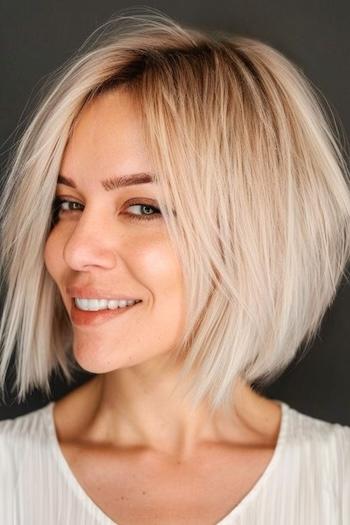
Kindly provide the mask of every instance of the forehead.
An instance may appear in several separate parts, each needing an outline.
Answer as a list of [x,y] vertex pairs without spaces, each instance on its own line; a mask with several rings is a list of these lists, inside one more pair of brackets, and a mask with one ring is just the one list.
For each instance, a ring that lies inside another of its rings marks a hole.
[[93,150],[95,150],[103,144],[107,147],[112,146],[114,150],[124,149],[139,148],[143,145],[144,139],[142,131],[142,127],[141,114],[131,96],[123,90],[118,90],[103,94],[86,104],[77,116],[72,128],[69,144],[77,148],[82,148],[86,143],[94,145]]
[[[152,168],[143,133],[141,113],[130,95],[126,91],[118,90],[106,93],[89,102],[81,111],[74,124],[62,158],[60,173],[66,178],[74,178],[80,174],[84,174],[84,178],[89,177],[98,177],[108,187],[108,180],[113,178],[117,174],[123,175],[152,173]],[[128,185],[129,179],[121,179],[121,185]]]

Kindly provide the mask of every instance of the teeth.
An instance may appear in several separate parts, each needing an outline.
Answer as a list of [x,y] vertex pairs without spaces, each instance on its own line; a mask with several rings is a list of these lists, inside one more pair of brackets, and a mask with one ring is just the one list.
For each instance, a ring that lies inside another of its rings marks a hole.
[[133,300],[122,300],[90,299],[74,298],[75,304],[79,309],[83,310],[92,311],[96,311],[106,309],[114,309],[127,307],[137,303],[139,301]]

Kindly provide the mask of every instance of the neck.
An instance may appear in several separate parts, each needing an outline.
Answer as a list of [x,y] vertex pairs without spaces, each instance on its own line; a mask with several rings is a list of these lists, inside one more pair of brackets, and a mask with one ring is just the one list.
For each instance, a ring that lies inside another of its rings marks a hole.
[[93,441],[113,443],[115,447],[135,446],[144,447],[181,458],[190,457],[200,442],[228,440],[238,442],[249,439],[255,426],[261,430],[261,403],[265,401],[241,380],[237,382],[234,392],[234,402],[230,413],[218,411],[212,414],[207,401],[203,401],[194,411],[189,403],[185,402],[181,393],[173,394],[177,376],[177,371],[159,373],[159,368],[144,363],[133,367],[121,369],[97,376],[86,385],[88,396],[80,396],[84,399],[85,407],[89,406],[88,415],[85,419],[87,423],[87,431]]

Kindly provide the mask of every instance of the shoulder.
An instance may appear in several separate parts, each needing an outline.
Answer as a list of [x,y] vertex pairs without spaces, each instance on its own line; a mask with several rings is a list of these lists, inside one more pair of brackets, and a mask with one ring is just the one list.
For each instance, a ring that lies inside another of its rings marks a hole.
[[345,518],[349,520],[350,512],[350,439],[350,427],[348,426],[336,425],[335,431],[335,450],[336,464],[338,471],[338,484],[339,492],[341,495],[341,499],[339,503],[339,508],[345,523]]
[[[331,462],[336,470],[337,474],[337,480],[339,484],[339,488],[348,500],[350,493],[350,427],[336,423],[332,425],[329,440],[329,453],[331,458]],[[350,514],[350,504],[349,506],[349,516]]]
[[[350,492],[350,426],[330,422],[307,415],[289,407],[289,422],[288,442],[294,464],[300,464],[301,468],[308,470],[308,479],[313,481],[316,485],[325,487],[326,491],[337,504],[339,509],[346,505],[350,505],[348,501]],[[345,511],[350,513],[350,507]]]
[[330,448],[334,447],[339,450],[349,453],[350,439],[350,426],[340,424],[331,422],[308,415],[290,407],[289,410],[292,415],[291,433],[297,436],[301,435],[307,444]]
[[[325,429],[324,442],[323,446],[319,445],[322,455],[317,459],[323,463],[323,476],[328,479],[328,492],[340,516],[348,521],[350,514],[350,427],[336,423],[327,423],[322,427]],[[322,443],[322,437],[320,437],[318,442]]]
[[288,406],[289,416],[289,435],[291,443],[297,446],[303,445],[310,453],[314,450],[318,452],[321,450],[326,451],[335,455],[333,459],[349,459],[350,449],[350,426],[334,423],[305,414],[293,408]]
[[32,435],[35,431],[42,418],[44,412],[49,407],[45,406],[40,409],[24,414],[17,416],[13,418],[0,420],[0,439],[5,440],[12,439],[18,437],[18,438],[27,436]]
[[45,442],[45,439],[42,439],[46,431],[46,426],[43,419],[47,411],[47,405],[45,407],[17,417],[0,421],[0,455],[1,477],[15,476],[20,466],[27,454],[31,455],[35,452],[35,448],[41,448]]

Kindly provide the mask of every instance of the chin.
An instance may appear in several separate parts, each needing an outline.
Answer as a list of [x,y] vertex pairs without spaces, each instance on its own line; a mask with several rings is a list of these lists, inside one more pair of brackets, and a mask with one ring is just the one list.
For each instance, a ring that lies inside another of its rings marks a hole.
[[114,352],[108,352],[104,349],[95,345],[73,345],[73,353],[76,361],[82,369],[90,373],[99,374],[111,372],[115,370],[127,368],[139,365],[149,360],[139,356],[127,354],[119,350],[114,350]]

